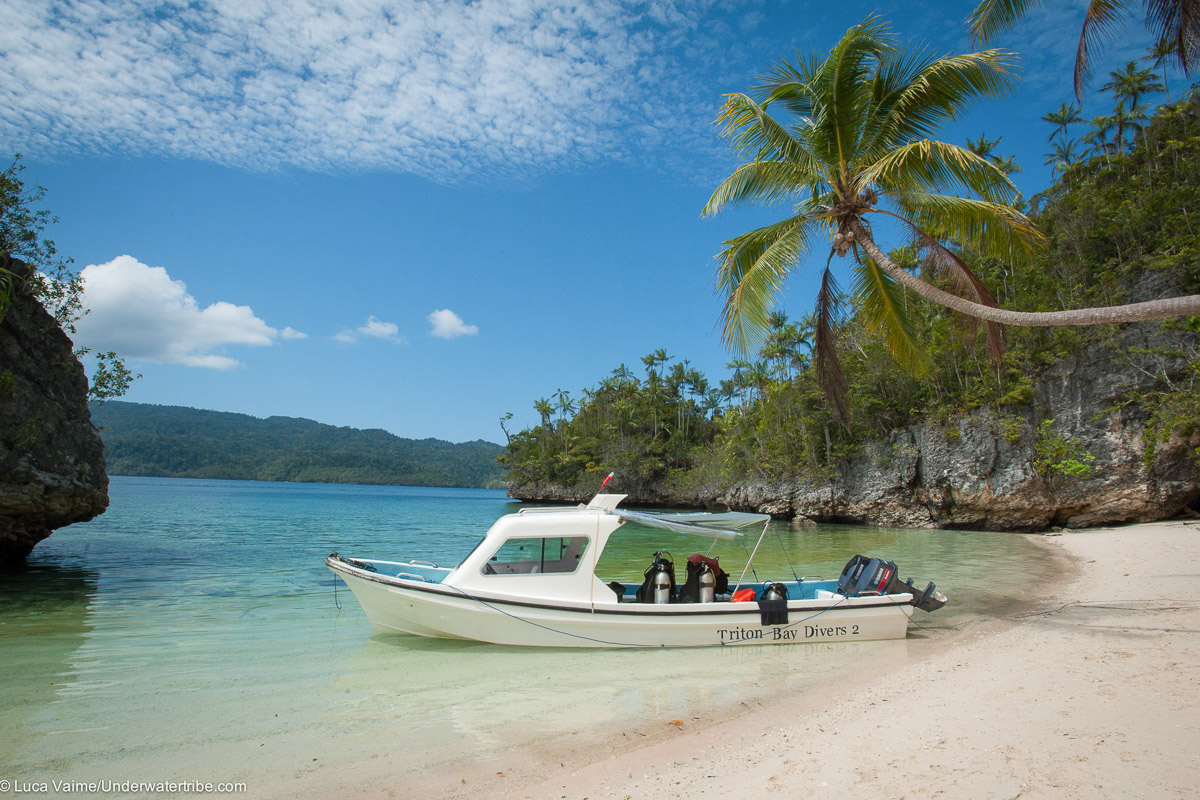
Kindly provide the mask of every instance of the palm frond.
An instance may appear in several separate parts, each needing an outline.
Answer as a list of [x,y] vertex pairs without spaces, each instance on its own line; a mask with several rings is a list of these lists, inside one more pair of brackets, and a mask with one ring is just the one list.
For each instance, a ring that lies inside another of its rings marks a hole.
[[759,160],[791,159],[803,163],[813,161],[809,155],[783,126],[768,113],[765,107],[746,95],[741,93],[728,95],[715,121],[722,126],[721,135],[730,140],[731,146],[739,156]]
[[821,177],[806,173],[796,162],[777,160],[773,161],[753,161],[741,166],[718,186],[700,213],[705,217],[714,215],[728,206],[750,201],[755,201],[769,204],[778,202],[796,194],[798,190],[812,182],[821,183]]
[[908,311],[904,288],[880,269],[871,258],[859,258],[856,252],[855,277],[852,290],[861,310],[868,331],[878,336],[897,362],[912,375],[926,374],[931,365],[930,359],[921,345],[915,323]]
[[1168,54],[1175,56],[1185,73],[1190,73],[1200,48],[1200,6],[1193,0],[1146,0],[1146,25],[1160,42],[1167,42],[1171,45]]
[[882,192],[940,192],[966,190],[994,203],[1010,203],[1018,197],[1018,192],[1010,179],[991,162],[968,149],[957,145],[925,139],[896,148],[861,171],[863,182],[878,186]]
[[821,99],[812,122],[813,140],[824,145],[823,152],[817,153],[844,171],[856,153],[863,119],[869,106],[869,95],[864,89],[868,87],[876,65],[881,57],[894,48],[890,26],[873,15],[863,23],[849,29],[817,69],[812,82],[813,90]]
[[810,239],[819,222],[812,214],[800,214],[770,225],[759,228],[725,242],[726,248],[719,254],[716,291],[724,296],[722,341],[738,353],[748,352],[751,344],[761,341],[769,327],[769,316],[775,298],[782,289],[785,276],[807,250]]
[[1090,0],[1081,30],[1077,51],[1074,72],[1074,87],[1077,99],[1082,99],[1083,87],[1090,74],[1090,60],[1091,54],[1098,40],[1112,38],[1119,13],[1127,4],[1128,0]]
[[[919,245],[928,253],[927,262],[936,274],[948,283],[951,292],[984,305],[996,307],[995,297],[978,276],[968,267],[964,261],[934,238],[924,235],[920,238]],[[985,322],[986,342],[986,350],[993,363],[1000,364],[1003,357],[1003,333],[999,324],[992,322]],[[980,324],[976,318],[967,318],[973,330]]]
[[845,428],[850,426],[850,411],[848,398],[849,388],[836,351],[836,326],[839,320],[840,308],[840,292],[827,262],[814,310],[813,355],[819,384],[836,417]]
[[812,83],[822,62],[817,53],[797,54],[795,61],[781,60],[772,65],[760,79],[753,92],[762,104],[781,103],[793,115],[799,118],[811,118],[814,114]]
[[984,45],[1014,25],[1017,20],[1033,8],[1041,4],[1042,0],[982,0],[969,17],[967,24],[975,46]]
[[901,211],[898,218],[937,239],[970,244],[983,255],[1007,259],[1015,248],[1029,250],[1041,244],[1045,239],[1025,215],[1011,206],[977,199],[920,192],[893,194],[890,199]]
[[902,88],[888,113],[886,125],[882,125],[871,143],[873,147],[886,148],[917,138],[932,137],[941,125],[958,118],[976,100],[989,97],[999,97],[1011,92],[1017,80],[1015,55],[1007,51],[994,49],[979,52],[933,59],[910,56],[893,70],[887,70],[889,58],[883,59],[879,80],[892,79]]

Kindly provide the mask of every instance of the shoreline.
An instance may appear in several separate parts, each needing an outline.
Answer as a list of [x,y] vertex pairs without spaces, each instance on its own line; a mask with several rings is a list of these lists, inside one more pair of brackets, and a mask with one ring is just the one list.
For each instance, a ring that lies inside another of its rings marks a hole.
[[1187,599],[1200,561],[1200,522],[1173,521],[1036,536],[1074,573],[1003,618],[984,622],[887,665],[878,663],[808,691],[749,706],[730,718],[665,721],[634,743],[627,731],[599,742],[585,735],[554,753],[522,753],[471,765],[456,782],[426,779],[437,796],[463,798],[483,793],[538,800],[542,798],[731,797],[771,791],[794,795],[853,786],[855,791],[896,797],[1049,798],[1111,796],[1186,797],[1193,792],[1200,761],[1200,605]]

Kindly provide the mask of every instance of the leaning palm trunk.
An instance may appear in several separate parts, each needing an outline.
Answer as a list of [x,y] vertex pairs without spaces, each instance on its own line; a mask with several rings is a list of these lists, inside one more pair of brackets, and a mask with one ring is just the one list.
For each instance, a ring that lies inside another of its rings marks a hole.
[[892,278],[921,297],[959,312],[985,321],[1022,327],[1046,327],[1126,323],[1200,314],[1200,294],[1115,306],[1044,312],[1030,312],[1014,311],[974,302],[943,290],[921,279],[892,262],[874,242],[866,228],[856,220],[849,225],[855,232],[856,240],[873,260]]
[[[735,149],[747,161],[717,187],[702,213],[709,215],[746,202],[791,202],[791,216],[726,241],[718,259],[717,286],[725,295],[723,339],[738,351],[763,335],[787,274],[832,237],[815,309],[814,362],[821,385],[838,418],[848,423],[848,387],[835,352],[839,293],[829,266],[833,256],[853,255],[854,294],[869,331],[879,335],[893,356],[913,373],[921,373],[929,363],[899,287],[906,287],[926,299],[987,322],[990,352],[1000,357],[998,325],[1055,326],[1119,323],[1200,313],[1200,295],[1113,307],[1050,312],[1019,312],[998,308],[986,287],[943,242],[965,245],[982,256],[1008,260],[1016,247],[1030,250],[1045,240],[1030,220],[1013,205],[1019,196],[1011,181],[993,163],[964,148],[934,139],[938,125],[957,119],[972,101],[1009,92],[1014,80],[1012,54],[996,50],[942,57],[897,49],[889,27],[874,17],[851,29],[824,59],[812,57],[777,64],[752,95],[730,94],[718,118]],[[874,242],[870,214],[900,221],[950,282],[945,292],[895,265]]]

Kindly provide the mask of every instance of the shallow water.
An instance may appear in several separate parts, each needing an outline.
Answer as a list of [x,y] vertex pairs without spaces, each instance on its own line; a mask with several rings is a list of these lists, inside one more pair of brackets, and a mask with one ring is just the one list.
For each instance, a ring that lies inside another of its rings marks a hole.
[[[388,559],[419,556],[450,565],[466,554],[495,518],[518,507],[497,491],[125,478],[113,478],[110,510],[100,519],[61,530],[37,547],[26,571],[0,577],[0,660],[5,672],[0,704],[0,780],[246,781],[250,796],[282,796],[319,783],[342,787],[409,775],[456,774],[465,759],[493,760],[533,748],[552,760],[555,752],[680,720],[709,720],[786,692],[809,692],[865,665],[908,660],[960,627],[1006,612],[1025,588],[1053,580],[1054,566],[1029,538],[1014,535],[829,526],[801,531],[774,525],[755,560],[758,577],[835,576],[854,552],[893,558],[905,577],[936,581],[952,602],[937,614],[916,613],[908,639],[899,642],[673,651],[538,650],[374,634],[350,593],[321,564],[328,552]],[[636,582],[655,549],[666,547],[680,563],[691,551],[708,551],[708,540],[644,529],[619,533],[600,562],[603,578]],[[735,580],[747,555],[741,544],[722,541],[712,550]]]

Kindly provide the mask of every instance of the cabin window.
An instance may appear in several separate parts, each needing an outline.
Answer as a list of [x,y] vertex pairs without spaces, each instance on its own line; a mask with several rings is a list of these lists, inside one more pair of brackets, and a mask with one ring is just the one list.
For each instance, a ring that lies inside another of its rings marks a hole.
[[588,537],[574,537],[526,538],[514,538],[506,540],[485,565],[482,571],[486,574],[562,574],[575,572],[588,545]]

